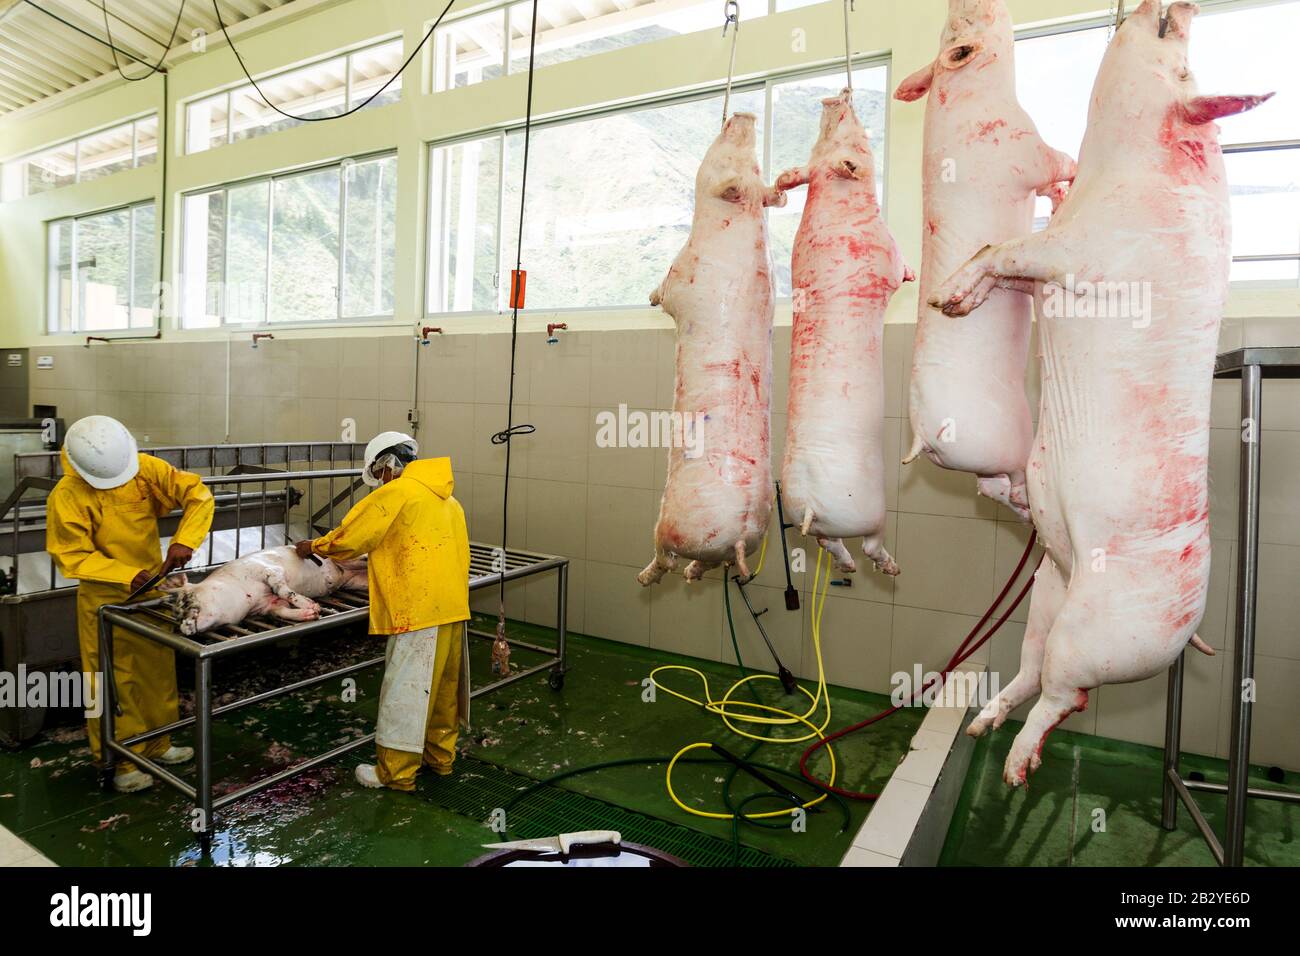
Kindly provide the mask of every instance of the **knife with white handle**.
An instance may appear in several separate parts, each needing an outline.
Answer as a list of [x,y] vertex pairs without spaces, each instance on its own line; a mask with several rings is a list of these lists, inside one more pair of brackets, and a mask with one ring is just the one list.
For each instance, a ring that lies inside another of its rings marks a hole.
[[556,852],[567,855],[573,846],[582,845],[600,845],[605,844],[620,845],[622,836],[618,831],[606,830],[590,830],[561,834],[553,837],[485,844],[483,846],[490,849],[510,849],[540,852]]

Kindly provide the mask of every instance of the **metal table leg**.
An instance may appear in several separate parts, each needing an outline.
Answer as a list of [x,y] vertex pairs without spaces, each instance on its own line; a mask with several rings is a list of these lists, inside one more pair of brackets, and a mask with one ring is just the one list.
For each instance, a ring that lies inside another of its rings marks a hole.
[[1163,770],[1163,783],[1161,825],[1165,830],[1174,830],[1177,825],[1177,811],[1179,798],[1173,778],[1180,777],[1181,725],[1185,659],[1185,653],[1180,653],[1168,671],[1168,680]]
[[214,826],[212,784],[212,708],[211,689],[212,663],[210,659],[199,657],[195,663],[195,699],[196,801],[199,818],[195,821],[197,834],[204,854],[210,853]]
[[112,655],[111,626],[100,613],[98,618],[99,670],[99,694],[101,701],[100,734],[100,780],[102,789],[111,791],[117,760],[116,752],[108,744],[115,739],[115,716],[117,704]]
[[1241,374],[1242,447],[1240,462],[1238,553],[1238,597],[1235,621],[1236,637],[1233,660],[1233,692],[1235,696],[1231,727],[1224,862],[1225,866],[1242,866],[1243,860],[1251,734],[1251,714],[1254,697],[1254,669],[1259,537],[1259,495],[1260,491],[1262,386],[1261,371],[1259,365],[1245,365]]

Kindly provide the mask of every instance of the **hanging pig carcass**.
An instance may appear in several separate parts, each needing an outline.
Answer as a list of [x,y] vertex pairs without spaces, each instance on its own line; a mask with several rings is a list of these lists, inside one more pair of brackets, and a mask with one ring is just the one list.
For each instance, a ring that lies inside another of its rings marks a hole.
[[1035,194],[1059,194],[1059,184],[1074,177],[1074,161],[1046,145],[1016,99],[1012,23],[1002,0],[951,0],[937,59],[901,82],[894,97],[907,102],[928,95],[924,128],[922,258],[919,305],[909,393],[909,418],[914,438],[905,465],[922,453],[941,467],[975,473],[978,491],[1027,517],[1024,472],[1033,434],[1024,381],[1031,324],[1030,297],[1017,287],[999,288],[990,298],[986,321],[972,322],[945,316],[927,304],[937,285],[983,246],[1031,233]]
[[1018,674],[983,710],[968,730],[975,736],[1001,724],[1013,707],[1040,694],[1006,759],[1004,779],[1016,787],[1038,766],[1045,737],[1072,712],[1086,708],[1089,690],[1104,684],[1136,681],[1162,673],[1190,642],[1209,652],[1195,634],[1205,608],[1210,559],[1207,479],[1212,373],[1230,266],[1230,221],[1227,182],[1214,119],[1253,108],[1266,96],[1199,96],[1186,57],[1194,4],[1174,3],[1164,19],[1157,0],[1144,0],[1111,40],[1094,86],[1076,181],[1046,231],[984,249],[939,287],[930,302],[950,314],[978,321],[1000,290],[1033,285],[1040,322],[1043,384],[1038,433],[1028,464],[1028,493],[1033,519],[1047,553],[1034,584]]
[[195,584],[190,584],[184,574],[173,575],[161,586],[182,634],[193,635],[222,625],[237,624],[250,616],[263,615],[293,623],[318,619],[321,607],[314,600],[341,589],[363,594],[368,592],[367,566],[365,560],[336,562],[326,558],[301,559],[291,546],[264,549],[229,561]]
[[696,176],[694,217],[689,239],[650,300],[674,319],[676,326],[676,371],[673,413],[674,427],[665,489],[654,534],[655,557],[637,578],[645,586],[656,582],[681,559],[689,560],[683,574],[689,582],[721,563],[734,563],[748,576],[745,556],[759,545],[769,522],[773,491],[770,461],[771,340],[774,293],[764,206],[785,204],[784,194],[763,184],[755,154],[755,119],[752,114],[734,113],[708,151]]
[[782,490],[786,511],[833,556],[840,571],[853,572],[857,566],[842,539],[861,536],[863,549],[878,570],[897,576],[899,567],[885,549],[884,381],[881,351],[884,314],[890,298],[904,280],[913,278],[882,218],[876,196],[874,161],[866,131],[853,110],[851,90],[846,89],[838,96],[824,100],[820,132],[807,166],[783,172],[775,186],[783,191],[807,184],[807,199],[793,249],[793,322]]

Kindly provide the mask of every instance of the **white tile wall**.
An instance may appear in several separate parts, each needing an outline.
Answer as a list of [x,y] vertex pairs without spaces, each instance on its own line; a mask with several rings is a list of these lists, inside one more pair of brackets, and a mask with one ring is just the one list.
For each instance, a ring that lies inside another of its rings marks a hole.
[[[596,447],[596,415],[602,411],[671,409],[675,342],[669,330],[560,332],[555,345],[536,333],[520,335],[515,377],[515,421],[535,424],[538,433],[517,439],[512,450],[510,545],[570,556],[570,627],[606,638],[718,660],[733,661],[717,571],[690,588],[676,576],[647,591],[634,578],[651,557],[651,533],[665,476],[666,451]],[[976,492],[972,476],[940,470],[923,457],[908,467],[896,464],[910,442],[905,398],[914,326],[887,326],[883,350],[886,374],[887,545],[904,570],[899,579],[861,571],[848,587],[832,586],[823,618],[824,663],[831,682],[885,692],[895,670],[939,667],[996,593],[1022,553],[1028,531]],[[273,340],[251,350],[245,338],[232,341],[231,441],[335,439],[344,418],[353,419],[362,438],[382,427],[404,428],[416,382],[413,339],[403,336]],[[226,343],[161,343],[49,348],[56,368],[32,371],[32,401],[56,405],[68,420],[96,412],[116,415],[153,444],[216,441],[225,433]],[[1294,689],[1300,670],[1300,382],[1272,381],[1266,387],[1257,716],[1254,759],[1300,768]],[[499,540],[504,449],[489,438],[506,425],[505,390],[510,376],[508,335],[437,335],[418,349],[419,435],[425,454],[450,454],[474,538]],[[1211,448],[1211,519],[1214,544],[1210,599],[1200,636],[1219,650],[1231,643],[1237,506],[1238,388],[1232,381],[1214,387]],[[750,593],[784,662],[803,677],[816,675],[810,609],[811,566],[792,575],[803,601],[799,613],[785,611],[779,541],[772,530],[765,565]],[[1164,676],[1140,684],[1105,687],[1065,727],[1154,744],[1162,738]],[[1184,738],[1192,751],[1225,754],[1231,661],[1223,654],[1213,659],[1190,654]],[[1295,343],[1300,337],[1296,321],[1225,321],[1221,345]],[[508,612],[545,624],[553,620],[555,595],[549,580],[509,588]],[[1027,602],[981,655],[1006,683],[1015,673]],[[785,419],[787,326],[774,332],[774,467],[778,467]],[[749,666],[767,668],[771,659],[738,600],[732,600],[741,652]],[[495,610],[496,595],[480,592],[474,606]],[[791,531],[790,547],[805,546]],[[1026,383],[1036,395],[1036,373]]]

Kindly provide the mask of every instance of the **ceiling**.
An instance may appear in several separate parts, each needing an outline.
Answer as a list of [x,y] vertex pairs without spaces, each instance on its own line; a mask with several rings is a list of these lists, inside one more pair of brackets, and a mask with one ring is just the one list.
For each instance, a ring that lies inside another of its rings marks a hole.
[[[162,58],[183,0],[0,0],[0,114],[10,112],[117,70],[112,49],[106,43],[105,12],[119,62],[128,76],[144,74]],[[186,0],[173,47],[187,47],[196,29],[209,34],[221,32],[210,0]],[[259,16],[293,0],[219,0],[222,18],[228,27]]]

